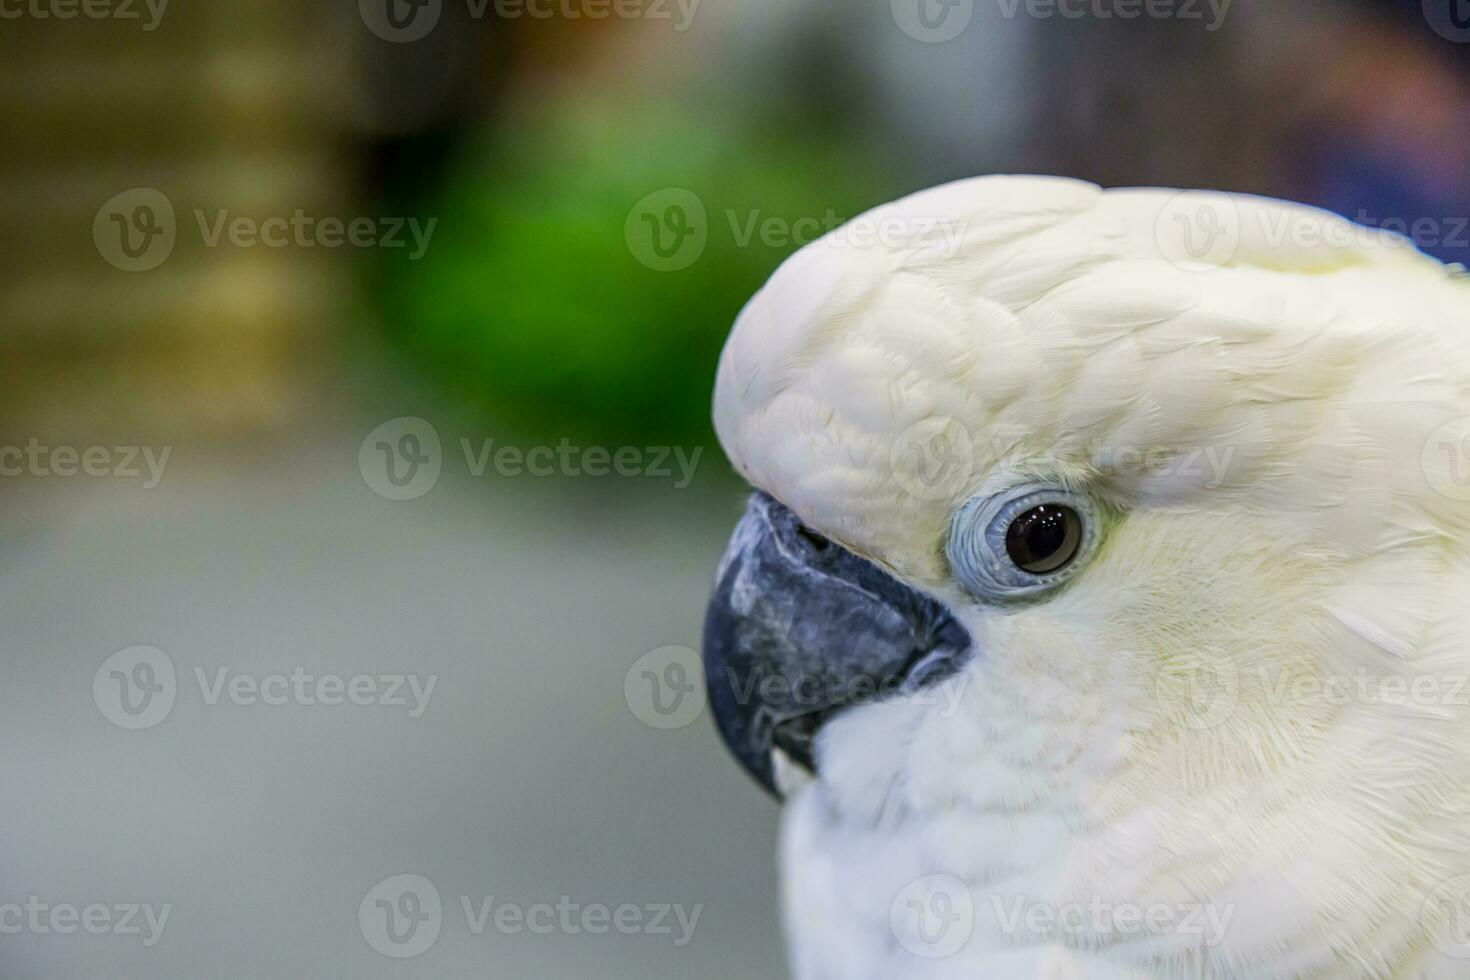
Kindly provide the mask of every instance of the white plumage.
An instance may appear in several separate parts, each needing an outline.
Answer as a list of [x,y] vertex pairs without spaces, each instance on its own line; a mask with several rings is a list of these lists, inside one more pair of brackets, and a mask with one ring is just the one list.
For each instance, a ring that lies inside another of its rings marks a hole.
[[[980,653],[947,700],[866,706],[837,716],[818,740],[821,780],[789,800],[782,851],[793,969],[801,980],[1339,978],[1446,980],[1470,976],[1470,881],[1470,783],[1470,282],[1406,245],[1305,207],[1253,198],[1100,188],[1056,178],[962,180],[863,215],[881,242],[835,233],[792,256],[740,315],[721,360],[715,402],[716,429],[735,467],[817,529],[945,603],[973,635]],[[943,548],[951,515],[966,500],[1040,475],[1088,489],[1111,507],[1101,551],[1067,588],[1038,602],[998,606],[973,600],[952,579]],[[942,950],[904,935],[904,908],[931,875],[960,882],[968,896]],[[1123,929],[1133,910],[1177,910],[1168,926]],[[1213,927],[1187,930],[1178,921],[1192,910]]]

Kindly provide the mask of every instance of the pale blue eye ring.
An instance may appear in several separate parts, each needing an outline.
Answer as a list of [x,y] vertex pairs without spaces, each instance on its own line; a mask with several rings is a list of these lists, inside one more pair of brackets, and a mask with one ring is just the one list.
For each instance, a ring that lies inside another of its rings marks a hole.
[[[983,600],[1003,600],[1029,597],[1052,590],[1078,573],[1095,550],[1101,530],[1097,507],[1089,496],[1052,484],[1030,483],[988,496],[972,498],[954,514],[945,550],[955,577],[969,593]],[[1018,562],[1018,544],[1024,548],[1026,530],[1037,529],[1051,548],[1066,549],[1059,559],[1032,564],[1030,572]]]

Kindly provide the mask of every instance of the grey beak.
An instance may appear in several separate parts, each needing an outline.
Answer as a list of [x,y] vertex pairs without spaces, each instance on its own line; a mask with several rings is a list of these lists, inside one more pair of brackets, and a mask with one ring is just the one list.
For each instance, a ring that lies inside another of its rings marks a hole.
[[970,636],[939,603],[907,587],[875,565],[805,527],[791,511],[765,493],[753,494],[721,561],[704,624],[703,653],[711,707],[719,729],[729,749],[761,784],[775,794],[772,749],[778,745],[793,759],[815,772],[814,740],[822,724],[839,710],[907,694],[957,673],[970,656]]

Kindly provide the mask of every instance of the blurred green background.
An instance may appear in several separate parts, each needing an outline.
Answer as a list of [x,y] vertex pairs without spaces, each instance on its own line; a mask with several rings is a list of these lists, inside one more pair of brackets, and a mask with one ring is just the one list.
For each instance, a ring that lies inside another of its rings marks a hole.
[[[378,288],[392,338],[462,401],[485,417],[542,438],[567,434],[587,440],[710,443],[709,387],[726,325],[792,247],[783,240],[759,232],[762,221],[798,221],[816,200],[849,218],[890,191],[881,162],[839,131],[825,134],[790,121],[767,131],[753,119],[709,119],[692,108],[656,101],[595,103],[577,97],[526,109],[464,150],[441,185],[412,198],[411,211],[452,216],[434,243],[434,261],[417,264],[399,253],[386,260]],[[669,271],[652,268],[630,249],[629,234],[644,235],[643,226],[628,226],[630,203],[646,197],[649,187],[691,190],[705,207],[706,245],[687,268]]]

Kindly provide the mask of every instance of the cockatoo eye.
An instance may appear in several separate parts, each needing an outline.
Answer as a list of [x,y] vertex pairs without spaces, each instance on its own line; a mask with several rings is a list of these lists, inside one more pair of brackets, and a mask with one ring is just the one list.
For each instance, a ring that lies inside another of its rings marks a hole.
[[1095,506],[1087,496],[1063,488],[1039,484],[1030,484],[993,495],[971,499],[957,511],[952,521],[946,551],[955,576],[968,592],[980,599],[1001,600],[1031,596],[1058,586],[1080,569],[1095,546],[1099,530]]
[[1007,553],[1015,565],[1024,571],[1038,575],[1055,571],[1063,567],[1075,557],[1081,544],[1082,532],[1081,518],[1071,507],[1055,504],[1043,504],[1027,511],[1012,521],[1007,530],[1005,542]]

